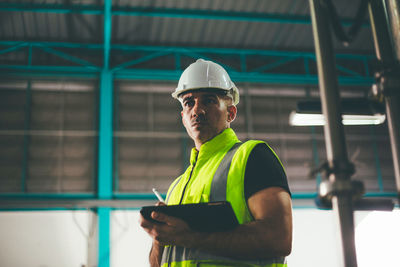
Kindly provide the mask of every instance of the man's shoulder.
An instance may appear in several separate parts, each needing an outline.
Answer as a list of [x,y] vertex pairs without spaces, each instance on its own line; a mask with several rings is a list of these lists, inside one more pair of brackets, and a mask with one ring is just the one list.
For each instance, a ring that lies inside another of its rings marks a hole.
[[241,146],[242,148],[243,149],[252,151],[255,148],[263,147],[267,148],[268,146],[266,142],[261,140],[256,140],[250,139],[252,140],[247,140],[243,142]]

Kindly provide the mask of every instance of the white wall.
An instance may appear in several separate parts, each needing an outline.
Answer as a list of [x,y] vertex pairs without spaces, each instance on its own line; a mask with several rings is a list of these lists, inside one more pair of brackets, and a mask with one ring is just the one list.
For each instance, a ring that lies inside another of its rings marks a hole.
[[139,217],[139,211],[128,211],[122,210],[112,212],[111,226],[112,230],[111,235],[111,246],[112,250],[111,255],[111,267],[142,267],[149,266],[148,261],[148,257],[152,242],[150,238],[145,231],[142,230],[138,223]]
[[[0,267],[80,267],[86,264],[87,258],[87,240],[90,221],[89,213],[82,211],[51,211],[47,212],[0,212]],[[294,226],[293,253],[288,257],[289,267],[311,267],[315,266],[334,267],[340,266],[338,247],[337,233],[332,212],[313,209],[295,209],[293,214]],[[398,251],[400,236],[400,209],[393,212],[356,212],[356,238],[359,267],[394,266],[400,266],[400,257]],[[148,267],[147,258],[152,241],[138,225],[138,211],[121,211],[112,211],[111,220],[111,267]]]
[[56,211],[46,212],[42,211],[38,212],[0,212],[0,267],[80,267],[86,264],[87,260],[87,240],[86,236],[89,222],[89,213],[84,211]]

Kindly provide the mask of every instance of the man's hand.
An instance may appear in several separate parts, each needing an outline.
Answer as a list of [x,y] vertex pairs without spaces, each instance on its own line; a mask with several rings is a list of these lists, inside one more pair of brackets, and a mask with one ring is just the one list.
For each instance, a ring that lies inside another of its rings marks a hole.
[[[159,267],[161,264],[162,255],[164,247],[157,242],[153,237],[153,242],[151,250],[149,256],[149,262],[151,267]],[[147,220],[141,215],[140,214],[139,223],[142,226],[146,232],[150,231],[154,222]],[[159,202],[155,205],[158,206],[166,205],[164,202]]]
[[190,242],[198,235],[196,232],[192,231],[186,222],[180,219],[158,212],[151,212],[151,218],[157,222],[147,220],[141,216],[140,220],[140,224],[143,229],[151,236],[156,244],[163,246],[168,245],[190,246]]

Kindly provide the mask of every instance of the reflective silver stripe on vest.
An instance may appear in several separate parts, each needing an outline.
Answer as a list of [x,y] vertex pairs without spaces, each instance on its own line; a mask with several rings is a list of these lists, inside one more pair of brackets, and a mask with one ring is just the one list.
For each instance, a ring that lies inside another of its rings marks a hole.
[[167,196],[165,203],[168,204],[169,199],[173,191],[182,178],[183,175],[181,175],[178,180],[173,186],[170,192]]
[[209,199],[210,202],[219,201],[226,201],[226,192],[228,175],[231,163],[234,155],[242,143],[241,142],[239,143],[235,143],[225,155],[218,167],[215,173],[212,181]]
[[284,257],[278,258],[274,258],[263,260],[235,260],[235,259],[218,256],[211,254],[206,253],[197,249],[189,249],[184,247],[176,246],[164,248],[164,251],[162,257],[162,264],[166,263],[168,256],[175,262],[186,261],[191,261],[198,262],[205,261],[208,263],[212,262],[219,263],[223,263],[228,264],[232,266],[239,266],[244,267],[249,266],[253,267],[257,265],[262,266],[276,264],[286,264],[286,260]]

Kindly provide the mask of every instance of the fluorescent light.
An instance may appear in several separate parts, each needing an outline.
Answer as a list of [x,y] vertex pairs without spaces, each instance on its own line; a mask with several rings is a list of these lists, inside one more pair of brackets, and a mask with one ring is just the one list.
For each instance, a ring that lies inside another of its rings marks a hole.
[[[293,126],[322,126],[326,123],[324,117],[322,114],[306,113],[297,113],[296,111],[292,111],[289,117],[289,124]],[[342,115],[342,121],[343,125],[375,125],[382,124],[386,118],[385,114],[365,115],[348,115],[344,114],[346,115]]]

